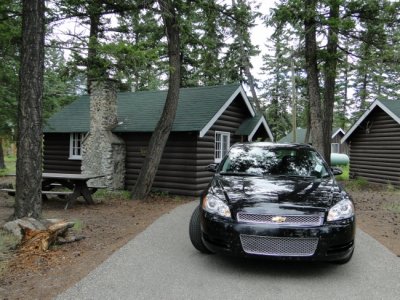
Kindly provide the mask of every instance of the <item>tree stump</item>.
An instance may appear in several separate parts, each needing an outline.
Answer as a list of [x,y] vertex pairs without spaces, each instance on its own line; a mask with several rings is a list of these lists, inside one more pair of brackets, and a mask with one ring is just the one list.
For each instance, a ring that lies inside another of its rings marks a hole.
[[[20,251],[25,252],[43,252],[48,250],[49,246],[56,242],[59,236],[65,238],[68,228],[72,228],[75,224],[72,222],[68,222],[62,221],[49,226],[46,230],[40,230],[32,229],[23,225],[19,224],[23,235],[20,246]],[[79,239],[74,239],[75,241]]]

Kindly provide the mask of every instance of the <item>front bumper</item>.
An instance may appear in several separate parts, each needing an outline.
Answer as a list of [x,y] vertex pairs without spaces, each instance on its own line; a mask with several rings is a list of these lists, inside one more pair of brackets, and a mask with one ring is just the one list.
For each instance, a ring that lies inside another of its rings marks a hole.
[[[334,223],[324,224],[320,226],[310,227],[300,227],[247,223],[220,217],[210,214],[202,210],[201,219],[202,239],[207,248],[214,252],[246,257],[259,257],[279,259],[314,260],[331,261],[342,260],[350,257],[354,249],[355,225],[354,217],[344,221]],[[297,239],[296,238],[306,239],[310,238],[317,239],[316,251],[309,255],[263,254],[250,253],[244,250],[242,244],[240,237],[241,235],[261,237]]]

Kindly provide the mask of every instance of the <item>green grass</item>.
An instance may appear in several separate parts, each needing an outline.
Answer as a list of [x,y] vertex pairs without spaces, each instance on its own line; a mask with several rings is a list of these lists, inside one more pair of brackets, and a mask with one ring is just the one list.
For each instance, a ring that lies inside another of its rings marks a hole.
[[14,156],[5,156],[4,158],[6,166],[6,169],[1,169],[0,172],[0,176],[3,176],[9,174],[15,174],[16,172],[16,157]]
[[82,220],[76,219],[71,221],[74,222],[74,225],[72,229],[77,232],[81,232],[84,226],[84,222]]
[[369,183],[366,179],[362,177],[358,177],[358,178],[346,181],[346,188],[350,190],[362,190],[367,188],[369,184]]
[[349,179],[349,165],[344,165],[346,166],[340,166],[340,170],[341,169],[343,173],[340,175],[336,176],[336,179],[340,181],[348,181]]
[[342,181],[345,185],[346,189],[351,190],[362,190],[367,188],[369,184],[367,180],[366,179],[362,177],[358,177],[355,179],[350,179],[349,174],[349,165],[344,165],[346,166],[340,166],[341,169],[343,173],[340,175],[336,176],[337,181]]

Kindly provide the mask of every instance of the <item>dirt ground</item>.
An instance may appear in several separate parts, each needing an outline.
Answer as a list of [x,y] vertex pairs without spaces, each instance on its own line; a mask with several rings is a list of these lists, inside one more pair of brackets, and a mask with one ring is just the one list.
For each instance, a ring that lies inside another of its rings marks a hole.
[[[23,257],[17,255],[14,251],[7,259],[7,268],[0,276],[0,299],[51,299],[75,283],[86,275],[115,251],[130,240],[163,214],[167,213],[174,208],[192,199],[161,196],[154,197],[151,202],[142,202],[128,200],[114,196],[112,197],[97,198],[95,206],[88,206],[79,202],[73,207],[67,210],[63,209],[65,202],[61,200],[51,199],[43,204],[43,213],[45,218],[59,218],[78,223],[77,233],[86,237],[83,241],[54,247],[43,256]],[[355,202],[357,214],[357,225],[400,257],[400,192],[376,187],[368,190],[351,190]],[[0,226],[13,213],[13,198],[2,193],[0,197]]]

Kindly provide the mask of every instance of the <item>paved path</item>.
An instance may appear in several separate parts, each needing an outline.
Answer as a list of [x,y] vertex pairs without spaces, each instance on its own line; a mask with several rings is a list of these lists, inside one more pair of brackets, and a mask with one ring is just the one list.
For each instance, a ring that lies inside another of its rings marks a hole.
[[181,206],[159,219],[138,236],[123,247],[81,281],[58,297],[58,299],[217,299],[368,299],[400,299],[400,259],[366,234],[358,230],[356,244],[356,251],[351,261],[345,265],[336,265],[321,263],[308,264],[302,263],[268,262],[256,260],[239,260],[216,255],[204,255],[193,249],[188,236],[188,225],[190,217],[197,201]]

